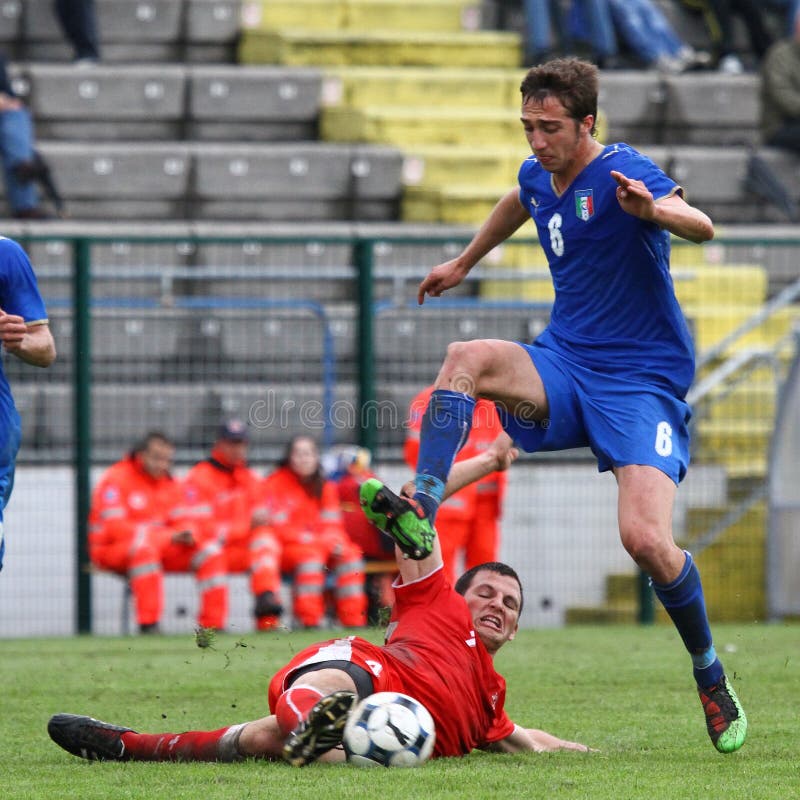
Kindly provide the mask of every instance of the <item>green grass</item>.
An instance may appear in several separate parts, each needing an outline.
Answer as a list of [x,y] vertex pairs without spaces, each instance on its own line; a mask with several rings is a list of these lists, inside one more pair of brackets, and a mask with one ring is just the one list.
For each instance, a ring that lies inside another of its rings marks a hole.
[[756,624],[716,627],[716,645],[746,709],[750,725],[748,741],[740,752],[727,756],[716,753],[708,739],[686,656],[673,629],[663,626],[644,628],[622,627],[524,631],[498,655],[497,666],[509,682],[507,709],[514,720],[598,747],[599,752],[508,756],[474,753],[466,758],[434,761],[417,770],[362,770],[343,765],[317,765],[301,770],[270,763],[207,764],[91,763],[72,757],[48,740],[46,721],[55,712],[83,713],[148,732],[216,728],[265,715],[268,677],[297,650],[320,637],[317,633],[220,636],[212,649],[199,650],[192,637],[92,638],[0,641],[0,797],[9,800],[165,798],[169,800],[200,800],[384,798],[503,798],[599,798],[605,800],[785,799],[800,796],[795,735],[800,717],[800,627]]

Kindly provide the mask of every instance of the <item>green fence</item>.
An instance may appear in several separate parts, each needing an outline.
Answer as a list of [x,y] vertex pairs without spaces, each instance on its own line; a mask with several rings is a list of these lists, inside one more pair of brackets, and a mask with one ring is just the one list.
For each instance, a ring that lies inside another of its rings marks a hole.
[[[310,431],[324,446],[357,442],[373,450],[376,467],[395,480],[408,475],[400,461],[408,402],[434,378],[449,341],[476,338],[532,339],[547,323],[552,295],[546,266],[536,243],[516,238],[497,250],[451,296],[416,306],[416,285],[430,267],[457,254],[465,242],[455,236],[114,237],[33,236],[21,239],[36,268],[59,352],[56,366],[41,372],[6,358],[5,364],[23,419],[23,443],[18,462],[18,484],[7,516],[8,564],[0,580],[0,636],[118,630],[120,591],[89,571],[84,544],[89,493],[98,470],[120,457],[147,429],[162,428],[175,439],[181,469],[206,455],[221,417],[237,415],[250,420],[252,464],[263,472],[275,462],[291,434]],[[793,327],[797,324],[800,239],[738,238],[719,239],[702,247],[675,242],[672,270],[677,292],[695,336],[700,367],[693,390],[693,464],[676,506],[675,537],[695,553],[702,567],[712,618],[764,617],[764,482],[777,393],[794,350]],[[617,540],[613,478],[597,475],[588,451],[526,456],[512,469],[503,525],[503,558],[520,567],[534,600],[527,624],[555,625],[573,621],[647,618],[650,597]],[[191,624],[192,589],[174,603],[176,628]]]

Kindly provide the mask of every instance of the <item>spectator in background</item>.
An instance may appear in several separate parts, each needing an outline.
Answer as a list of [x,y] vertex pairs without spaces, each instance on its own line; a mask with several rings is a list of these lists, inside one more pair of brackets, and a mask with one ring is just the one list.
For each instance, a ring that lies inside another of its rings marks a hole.
[[251,589],[254,599],[255,624],[258,630],[271,630],[279,625],[282,608],[280,600],[280,547],[276,538],[264,524],[264,511],[256,508],[260,477],[247,466],[247,451],[248,447],[247,426],[242,420],[230,419],[221,424],[209,457],[195,465],[186,476],[186,483],[195,489],[211,509],[215,537],[224,549],[228,573],[249,573]]
[[80,64],[89,64],[98,62],[100,58],[100,50],[97,21],[94,0],[54,0],[53,5],[55,13],[62,29],[73,49],[75,61]]
[[[394,562],[394,542],[368,520],[361,510],[359,495],[360,488],[364,481],[375,476],[370,468],[371,454],[369,450],[355,445],[342,445],[334,448],[325,454],[322,461],[326,477],[335,483],[338,493],[343,525],[350,539],[360,548],[367,563]],[[392,582],[397,570],[393,568],[389,572],[372,573],[365,575],[365,589],[368,601],[367,617],[370,624],[380,624],[380,609],[393,606],[394,596]]]
[[[526,31],[526,65],[538,63],[557,53],[571,53],[574,48],[574,40],[579,39],[587,43],[591,51],[591,57],[598,65],[605,66],[609,60],[617,56],[618,49],[612,21],[606,0],[574,0],[570,5],[569,13],[564,14],[562,4],[557,0],[523,0]],[[555,30],[557,40],[552,36]]]
[[21,219],[42,219],[48,216],[41,206],[41,200],[38,188],[33,179],[39,159],[35,151],[34,127],[30,112],[23,102],[15,93],[8,76],[6,58],[0,54],[0,152],[2,156],[7,200],[13,217]]
[[[55,361],[56,351],[52,335],[49,328],[45,306],[38,289],[37,282],[28,257],[18,243],[0,236],[0,342],[3,350],[34,366],[47,367]],[[21,438],[21,423],[10,388],[0,364],[0,571],[3,565],[4,547],[3,515],[11,494],[14,480],[15,461]]]
[[734,21],[736,16],[740,17],[746,27],[752,51],[759,63],[772,43],[772,36],[766,23],[764,3],[757,0],[680,0],[684,7],[702,14],[717,60],[717,67],[721,72],[729,74],[741,74],[746,70],[736,50],[734,31]]
[[[440,542],[446,577],[453,583],[460,570],[457,562],[463,554],[466,571],[481,563],[497,561],[500,547],[500,533],[499,524],[507,478],[504,470],[487,474],[453,494],[439,509],[436,527]],[[480,399],[476,406],[469,438],[455,458],[458,463],[478,455],[492,446],[503,429],[492,401]],[[434,387],[430,386],[417,394],[410,404],[408,425],[404,450],[404,459],[413,472],[416,468],[419,452],[422,421]]]
[[779,41],[770,48],[763,62],[761,70],[761,122],[764,144],[786,149],[800,154],[800,14],[796,14],[794,18],[793,35],[789,38]]
[[635,57],[647,67],[670,73],[680,73],[690,69],[706,67],[711,63],[709,54],[696,51],[682,40],[660,8],[651,0],[607,0],[616,30]]
[[147,434],[126,457],[110,467],[101,478],[93,493],[89,519],[89,557],[96,567],[127,577],[134,599],[137,621],[141,633],[157,633],[163,610],[163,572],[194,572],[200,593],[199,626],[223,630],[227,618],[228,604],[225,557],[212,531],[211,508],[198,500],[196,490],[174,478],[171,473],[175,446],[165,434],[154,431]]
[[[526,60],[528,64],[539,63],[556,51],[572,52],[574,38],[588,43],[594,61],[603,68],[613,65],[619,54],[618,35],[638,60],[647,67],[675,73],[707,65],[710,59],[707,54],[697,52],[680,38],[658,6],[650,0],[584,0],[572,3],[568,20],[564,18],[559,0],[525,0],[526,36]],[[554,47],[551,33],[555,28],[561,40],[561,47]]]
[[342,521],[337,490],[334,483],[325,479],[316,442],[310,436],[300,435],[290,440],[277,469],[264,479],[260,487],[258,504],[265,509],[266,523],[277,537],[281,547],[281,571],[293,575],[293,609],[295,617],[303,627],[314,628],[321,626],[325,613],[325,575],[328,570],[334,578],[333,597],[337,619],[343,626],[356,627],[365,625],[367,600],[364,589],[364,564],[361,550],[347,536]]

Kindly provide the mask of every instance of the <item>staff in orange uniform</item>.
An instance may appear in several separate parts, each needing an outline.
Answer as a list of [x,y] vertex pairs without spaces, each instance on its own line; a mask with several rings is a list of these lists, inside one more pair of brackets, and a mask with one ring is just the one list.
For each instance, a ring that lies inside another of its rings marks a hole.
[[269,630],[277,627],[283,609],[280,600],[280,545],[274,534],[264,524],[264,511],[256,508],[261,479],[247,464],[248,437],[246,424],[240,419],[229,419],[221,425],[209,457],[193,466],[186,477],[187,483],[197,488],[213,509],[214,529],[218,540],[223,547],[229,573],[249,572],[251,590],[254,597],[254,613],[257,630]]
[[310,436],[300,435],[290,440],[278,469],[264,479],[260,492],[260,501],[265,507],[268,525],[278,538],[282,548],[281,570],[293,574],[293,608],[296,619],[305,627],[316,627],[321,624],[325,611],[324,589],[326,567],[334,576],[335,582],[333,590],[336,614],[340,623],[345,626],[364,626],[367,601],[364,589],[364,568],[361,550],[349,539],[343,527],[336,486],[323,478],[317,444]]
[[[436,528],[440,541],[446,573],[453,583],[457,566],[456,561],[460,552],[464,552],[464,569],[468,570],[479,564],[497,561],[500,543],[499,521],[502,514],[502,503],[507,481],[505,471],[489,473],[476,482],[465,487],[454,494],[440,507],[436,517]],[[456,457],[459,462],[485,451],[502,431],[494,404],[486,400],[479,400],[476,406],[470,436]],[[412,469],[416,469],[422,420],[433,389],[432,385],[423,390],[411,401],[406,439],[404,445],[404,459]]]
[[194,572],[200,594],[199,625],[223,630],[227,617],[228,599],[225,558],[209,527],[210,508],[199,501],[195,493],[170,473],[175,445],[162,432],[151,432],[125,457],[107,470],[94,490],[89,518],[89,557],[96,567],[127,576],[133,596],[139,630],[144,633],[157,631],[163,611],[163,572]]

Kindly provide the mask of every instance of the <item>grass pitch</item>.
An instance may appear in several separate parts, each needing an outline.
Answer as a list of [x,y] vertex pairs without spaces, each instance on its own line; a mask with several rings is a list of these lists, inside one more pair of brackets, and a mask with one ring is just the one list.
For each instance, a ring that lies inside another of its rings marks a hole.
[[[508,679],[507,709],[515,721],[599,748],[592,754],[570,752],[508,756],[474,753],[468,757],[430,762],[418,770],[365,770],[343,765],[316,765],[303,769],[256,761],[229,764],[89,763],[71,756],[49,741],[45,727],[50,714],[62,711],[85,714],[147,732],[211,729],[265,715],[268,677],[296,651],[321,637],[310,633],[219,636],[210,648],[199,649],[193,635],[174,637],[90,638],[0,641],[0,795],[7,800],[134,799],[205,800],[382,798],[470,798],[495,798],[699,800],[705,798],[784,800],[800,796],[796,736],[800,715],[800,626],[754,624],[715,627],[716,646],[749,717],[748,741],[738,754],[718,755],[706,735],[702,712],[692,683],[690,661],[671,626],[582,628],[524,631],[497,656],[497,667]],[[379,631],[367,635],[379,641]]]

